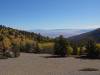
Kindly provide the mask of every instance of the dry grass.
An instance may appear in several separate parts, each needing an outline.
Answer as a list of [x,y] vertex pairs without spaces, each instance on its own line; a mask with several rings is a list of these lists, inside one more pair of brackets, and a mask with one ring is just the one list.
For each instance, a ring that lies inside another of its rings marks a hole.
[[40,52],[43,53],[50,53],[48,54],[53,53],[53,51],[54,43],[50,42],[45,42],[47,43],[39,43]]
[[39,43],[39,47],[42,48],[53,48],[54,44],[55,43],[49,42],[47,43]]

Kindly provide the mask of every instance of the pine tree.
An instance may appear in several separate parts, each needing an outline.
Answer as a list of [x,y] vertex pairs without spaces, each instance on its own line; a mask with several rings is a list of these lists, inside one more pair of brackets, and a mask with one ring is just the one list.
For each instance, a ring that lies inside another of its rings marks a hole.
[[91,58],[94,58],[98,57],[98,52],[96,50],[96,45],[95,41],[91,40],[88,40],[86,47],[87,49],[87,56]]
[[40,49],[37,41],[36,44],[34,53],[40,53]]
[[67,53],[66,46],[66,41],[63,37],[62,35],[60,36],[57,38],[56,37],[54,49],[54,54],[57,55],[64,57],[65,57]]

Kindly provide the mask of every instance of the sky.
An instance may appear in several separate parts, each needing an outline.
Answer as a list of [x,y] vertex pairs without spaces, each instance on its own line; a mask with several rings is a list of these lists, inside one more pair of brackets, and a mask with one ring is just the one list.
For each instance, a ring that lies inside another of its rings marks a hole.
[[6,25],[6,26],[15,28],[20,29],[26,30],[41,29],[88,29],[99,28],[100,26],[100,0],[0,0],[0,24]]

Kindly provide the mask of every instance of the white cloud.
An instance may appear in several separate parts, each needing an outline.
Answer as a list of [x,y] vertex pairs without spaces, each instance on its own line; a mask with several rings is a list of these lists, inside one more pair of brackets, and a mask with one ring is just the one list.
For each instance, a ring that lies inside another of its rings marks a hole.
[[100,28],[100,25],[86,25],[86,28],[89,29],[93,29]]

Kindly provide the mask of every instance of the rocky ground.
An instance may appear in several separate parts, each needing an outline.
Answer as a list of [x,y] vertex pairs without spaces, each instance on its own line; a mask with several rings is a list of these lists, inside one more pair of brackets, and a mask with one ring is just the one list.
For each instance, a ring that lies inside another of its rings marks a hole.
[[[0,75],[100,75],[100,63],[100,59],[91,60],[89,59],[82,59],[71,57],[62,58],[58,58],[48,57],[52,55],[44,54],[32,54],[22,53],[20,57],[16,58],[2,59],[0,59]],[[80,71],[78,70],[82,69],[85,68],[94,68],[99,69],[99,71]]]

